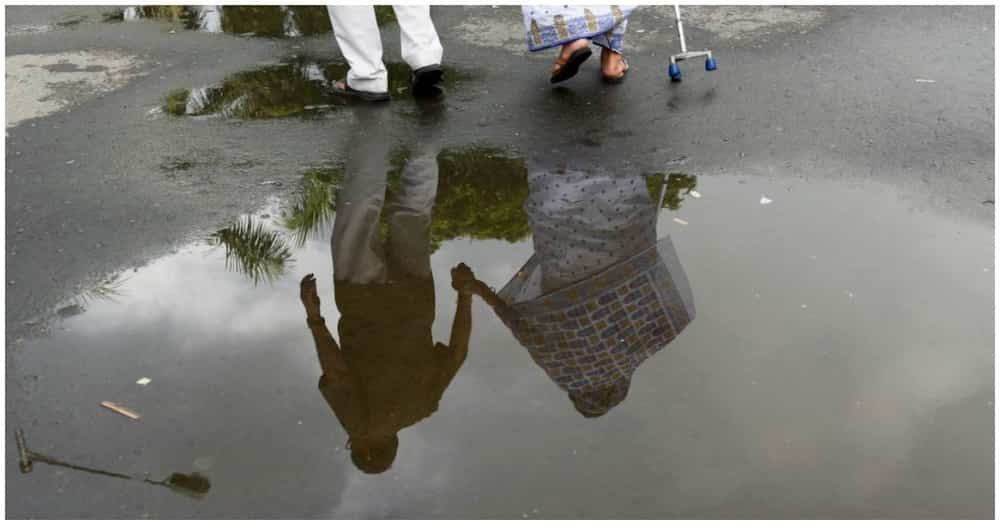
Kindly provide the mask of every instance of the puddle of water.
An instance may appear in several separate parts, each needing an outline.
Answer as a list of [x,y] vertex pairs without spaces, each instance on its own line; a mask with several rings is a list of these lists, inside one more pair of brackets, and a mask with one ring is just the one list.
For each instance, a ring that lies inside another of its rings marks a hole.
[[[332,83],[345,78],[348,68],[346,63],[297,57],[279,64],[236,74],[226,79],[221,84],[174,91],[164,97],[163,111],[180,116],[220,116],[225,118],[264,119],[312,115],[341,108],[348,102],[332,93]],[[412,99],[409,82],[410,70],[406,63],[387,63],[390,95],[396,99]],[[445,90],[454,89],[462,82],[473,77],[470,73],[444,66],[445,76],[441,86]]]
[[[149,18],[165,20],[183,24],[186,29],[215,33],[222,32],[235,35],[280,38],[310,36],[331,33],[332,29],[326,6],[288,6],[264,5],[260,6],[134,6],[123,9],[119,15],[108,16],[109,20],[121,19],[127,21]],[[391,6],[375,6],[377,24],[381,27],[397,19]]]
[[[10,480],[24,494],[62,490],[59,512],[69,515],[253,517],[633,517],[926,515],[984,513],[991,498],[992,410],[992,231],[915,208],[890,187],[750,177],[637,176],[586,165],[583,160],[522,159],[491,148],[437,151],[431,143],[394,152],[361,136],[345,166],[307,172],[299,196],[242,218],[210,238],[128,273],[115,301],[96,301],[54,323],[49,337],[28,341],[17,356],[17,375],[39,378],[15,410],[39,451],[70,451],[79,459],[122,471],[199,470],[210,476],[213,490],[193,507],[190,500],[41,470]],[[98,406],[108,399],[143,415],[134,422]]]

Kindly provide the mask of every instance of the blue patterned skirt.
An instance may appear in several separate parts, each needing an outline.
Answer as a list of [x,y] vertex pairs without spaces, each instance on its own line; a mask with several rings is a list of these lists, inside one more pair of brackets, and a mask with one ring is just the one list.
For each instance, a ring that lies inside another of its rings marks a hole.
[[636,6],[573,6],[528,5],[522,6],[522,10],[528,46],[532,52],[559,46],[583,38],[591,39],[593,43],[618,53],[622,53],[624,36],[628,18]]

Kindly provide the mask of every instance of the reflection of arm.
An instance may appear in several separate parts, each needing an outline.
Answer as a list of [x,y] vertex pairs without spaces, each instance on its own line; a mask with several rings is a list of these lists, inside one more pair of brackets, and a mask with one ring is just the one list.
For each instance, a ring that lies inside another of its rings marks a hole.
[[349,374],[349,370],[338,345],[326,326],[324,317],[318,316],[314,317],[310,316],[306,320],[312,334],[323,373],[330,380],[336,381],[341,376]]
[[320,390],[347,432],[352,435],[362,432],[367,425],[364,394],[359,378],[351,369],[345,360],[342,352],[326,326],[325,321],[322,317],[309,317],[307,322],[312,333],[323,374],[320,383]]
[[483,282],[477,279],[470,268],[465,263],[461,263],[452,270],[452,287],[458,291],[458,303],[451,334],[451,346],[457,363],[455,370],[461,365],[467,355],[469,338],[471,333],[471,295],[478,295],[491,307],[498,316],[506,322],[513,319],[511,310],[501,298]]
[[488,286],[483,282],[479,280],[476,280],[471,290],[471,292],[479,296],[490,306],[495,310],[501,307],[505,307],[506,303]]
[[505,301],[500,297],[482,281],[476,280],[470,286],[470,291],[474,294],[479,296],[491,307],[495,314],[511,331],[514,336],[522,345],[527,345],[524,338],[529,334],[533,332],[530,326],[526,326],[523,318]]
[[360,379],[349,367],[339,346],[329,331],[321,314],[321,302],[316,290],[316,282],[313,274],[307,274],[300,283],[300,298],[307,314],[307,323],[313,338],[323,374],[319,386],[321,392],[349,434],[354,434],[365,428],[366,404]]
[[467,356],[469,341],[471,335],[472,323],[472,319],[471,308],[472,298],[471,294],[464,292],[458,292],[456,311],[451,330],[449,345],[451,351],[452,369],[456,372],[465,360]]
[[339,347],[327,328],[325,321],[321,314],[321,301],[318,295],[315,277],[310,273],[303,278],[300,283],[300,298],[307,315],[307,324],[312,334],[322,369],[325,375],[335,376],[338,371],[342,375],[347,369],[346,364],[343,359]]

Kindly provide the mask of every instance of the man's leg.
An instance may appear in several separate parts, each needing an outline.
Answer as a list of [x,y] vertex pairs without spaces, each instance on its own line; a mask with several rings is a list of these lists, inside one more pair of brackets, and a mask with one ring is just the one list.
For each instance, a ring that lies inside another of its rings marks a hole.
[[349,155],[345,167],[345,180],[337,198],[337,207],[331,244],[335,280],[364,284],[385,282],[387,275],[383,243],[379,235],[379,218],[385,198],[388,166],[388,142],[383,132],[385,113],[373,107],[357,107],[354,111],[357,121],[357,130],[353,133],[349,142]]
[[433,65],[439,65],[442,59],[443,49],[430,16],[430,5],[407,5],[405,6],[393,6],[400,29],[401,43],[401,54],[404,61],[414,70]]
[[430,261],[430,240],[431,215],[437,191],[438,179],[437,148],[433,143],[421,145],[408,160],[402,172],[399,192],[388,205],[389,239],[389,257],[394,271],[412,276],[426,278],[431,276]]
[[334,33],[340,49],[350,66],[347,78],[347,85],[354,90],[380,93],[388,92],[387,72],[382,60],[382,45],[373,6],[356,5],[329,5],[328,10]]

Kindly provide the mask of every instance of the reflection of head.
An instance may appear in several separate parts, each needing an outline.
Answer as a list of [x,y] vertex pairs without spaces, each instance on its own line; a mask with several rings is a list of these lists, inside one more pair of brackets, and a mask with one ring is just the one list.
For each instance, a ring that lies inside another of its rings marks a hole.
[[377,474],[388,470],[393,463],[396,456],[398,445],[398,438],[396,434],[387,436],[365,437],[351,438],[351,458],[356,467],[363,472],[370,474]]
[[626,379],[598,390],[586,391],[569,391],[569,397],[577,410],[585,417],[592,418],[602,416],[619,404],[626,398],[630,384],[630,380]]

